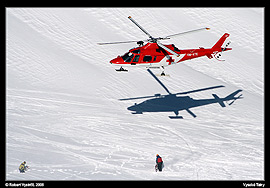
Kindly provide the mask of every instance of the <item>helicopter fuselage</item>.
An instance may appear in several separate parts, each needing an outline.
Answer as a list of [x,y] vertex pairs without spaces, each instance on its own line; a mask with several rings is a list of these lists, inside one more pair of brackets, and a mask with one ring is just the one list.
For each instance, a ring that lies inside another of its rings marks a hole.
[[[187,60],[200,57],[202,56],[206,56],[210,59],[214,57],[220,61],[225,61],[219,59],[223,51],[231,50],[231,48],[227,48],[230,42],[226,44],[225,48],[221,47],[226,39],[230,35],[226,32],[217,42],[212,48],[206,49],[205,48],[193,49],[180,50],[172,44],[168,45],[164,45],[159,41],[170,39],[177,36],[201,31],[206,30],[210,30],[210,28],[206,27],[192,30],[178,33],[169,35],[165,37],[154,37],[151,35],[140,25],[130,16],[128,18],[143,32],[149,37],[147,40],[139,41],[130,41],[114,42],[98,43],[99,45],[116,44],[120,44],[138,42],[136,43],[140,46],[132,49],[123,55],[116,58],[110,61],[111,64],[120,65],[120,69],[115,71],[128,71],[122,68],[122,66],[127,66],[134,67],[141,66],[149,68],[160,68],[163,70],[160,76],[165,76],[164,67],[181,62]],[[144,41],[149,42],[145,45],[143,45]]]
[[198,49],[190,49],[180,50],[173,44],[167,45],[163,45],[165,46],[171,50],[178,54],[178,56],[175,55],[161,48],[156,44],[158,43],[150,43],[150,42],[146,44],[146,45],[131,49],[127,53],[112,60],[109,62],[112,64],[123,66],[140,66],[152,68],[157,68],[164,67],[178,63],[187,60],[200,57],[203,56],[207,56],[210,60],[213,56],[211,55],[219,52],[224,51],[231,50],[231,48],[226,48],[225,50],[221,47],[217,48],[210,48],[206,49],[201,47]]

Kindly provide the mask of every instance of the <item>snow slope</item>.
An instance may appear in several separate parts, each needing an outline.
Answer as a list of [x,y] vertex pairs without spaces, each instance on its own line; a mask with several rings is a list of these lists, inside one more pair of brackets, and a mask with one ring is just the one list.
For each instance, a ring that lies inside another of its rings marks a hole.
[[[6,180],[152,180],[156,179],[197,180],[264,180],[264,8],[112,8],[6,8],[6,15],[6,135]],[[162,36],[202,27],[211,27],[210,31],[179,37],[163,43],[174,43],[179,49],[210,47],[226,32],[230,33],[232,51],[224,53],[225,63],[203,57],[168,67],[165,72],[172,76],[159,78],[162,83],[173,93],[183,92],[221,85],[225,87],[182,95],[197,99],[213,99],[212,93],[224,97],[241,88],[243,97],[224,109],[218,103],[197,107],[190,110],[198,117],[194,118],[185,110],[179,113],[184,119],[168,119],[174,112],[152,112],[141,114],[133,114],[126,108],[149,99],[144,99],[120,101],[119,99],[147,96],[157,94],[167,94],[158,82],[143,68],[130,69],[128,73],[118,73],[108,61],[124,53],[137,44],[98,46],[96,42],[103,42],[146,39],[145,34],[126,18],[130,15],[153,36]],[[158,152],[163,158],[165,166],[163,173],[154,173],[155,156]],[[24,159],[31,168],[26,174],[18,173],[18,166]]]

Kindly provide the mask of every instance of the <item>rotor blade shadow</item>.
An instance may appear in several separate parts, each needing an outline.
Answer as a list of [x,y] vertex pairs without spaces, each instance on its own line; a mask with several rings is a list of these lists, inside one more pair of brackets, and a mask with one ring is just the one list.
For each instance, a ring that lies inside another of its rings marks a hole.
[[195,90],[184,92],[175,93],[177,94],[175,95],[186,94],[192,93],[208,90],[215,89],[223,87],[226,87],[222,85],[217,85],[219,86],[216,86],[205,88]]
[[156,95],[149,96],[137,97],[129,98],[119,99],[117,99],[121,101],[130,100],[142,99],[151,98],[152,98],[156,96],[156,97],[161,96],[160,94],[156,94]]

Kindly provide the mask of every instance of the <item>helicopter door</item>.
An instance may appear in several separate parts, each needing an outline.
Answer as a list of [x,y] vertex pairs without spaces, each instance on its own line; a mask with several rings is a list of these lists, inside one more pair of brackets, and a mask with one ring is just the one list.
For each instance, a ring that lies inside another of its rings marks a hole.
[[140,57],[140,55],[136,55],[133,60],[133,62],[138,62]]
[[139,61],[140,55],[135,55],[135,56],[131,64],[132,65],[137,65],[135,64]]

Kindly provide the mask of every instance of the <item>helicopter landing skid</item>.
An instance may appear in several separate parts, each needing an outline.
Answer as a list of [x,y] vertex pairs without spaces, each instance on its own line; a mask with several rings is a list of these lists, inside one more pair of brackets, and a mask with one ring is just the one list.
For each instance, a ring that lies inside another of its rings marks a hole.
[[119,72],[125,71],[126,72],[129,70],[122,68],[124,67],[120,67],[120,69],[114,69]]

